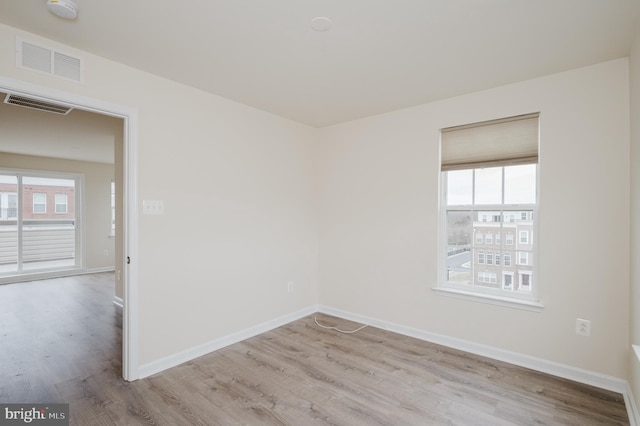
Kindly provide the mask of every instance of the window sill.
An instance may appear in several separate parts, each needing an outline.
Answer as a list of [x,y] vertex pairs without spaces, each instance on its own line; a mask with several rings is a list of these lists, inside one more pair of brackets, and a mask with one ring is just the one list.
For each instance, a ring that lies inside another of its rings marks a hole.
[[502,297],[487,294],[483,294],[449,288],[435,287],[433,291],[444,296],[453,297],[478,302],[519,309],[537,312],[541,312],[545,306],[541,302],[518,299]]

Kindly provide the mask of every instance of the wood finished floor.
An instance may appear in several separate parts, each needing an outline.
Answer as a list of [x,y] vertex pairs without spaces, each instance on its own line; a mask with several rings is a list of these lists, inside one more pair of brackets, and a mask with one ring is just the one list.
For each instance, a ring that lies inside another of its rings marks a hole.
[[[310,316],[148,378],[129,383],[121,380],[121,316],[113,305],[113,274],[106,273],[93,275],[0,286],[0,402],[70,403],[71,425],[448,425],[629,425],[622,395],[369,327],[349,336],[319,328]],[[318,313],[318,322],[354,330],[360,325]]]

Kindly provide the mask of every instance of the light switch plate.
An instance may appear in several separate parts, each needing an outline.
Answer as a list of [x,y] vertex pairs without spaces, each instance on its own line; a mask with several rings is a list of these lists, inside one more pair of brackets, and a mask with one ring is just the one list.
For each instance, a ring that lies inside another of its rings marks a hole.
[[152,215],[160,215],[164,213],[164,202],[161,200],[143,200],[143,214]]

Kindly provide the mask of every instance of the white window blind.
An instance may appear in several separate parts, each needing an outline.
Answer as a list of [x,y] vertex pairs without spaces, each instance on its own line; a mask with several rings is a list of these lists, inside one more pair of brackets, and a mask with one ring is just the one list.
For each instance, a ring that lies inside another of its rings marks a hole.
[[442,171],[512,165],[538,163],[538,133],[539,113],[530,114],[442,129],[441,134],[441,152],[442,158],[441,167]]

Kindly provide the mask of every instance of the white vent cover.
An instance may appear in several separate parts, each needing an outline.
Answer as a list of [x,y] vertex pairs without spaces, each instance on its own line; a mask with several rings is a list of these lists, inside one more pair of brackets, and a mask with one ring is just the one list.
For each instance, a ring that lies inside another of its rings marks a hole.
[[65,54],[48,47],[16,38],[16,66],[27,69],[81,83],[84,81],[83,62],[81,58],[76,57]]
[[45,101],[38,100],[22,96],[12,94],[8,94],[5,98],[4,103],[14,105],[31,108],[54,113],[66,115],[73,109],[72,107],[56,104]]

